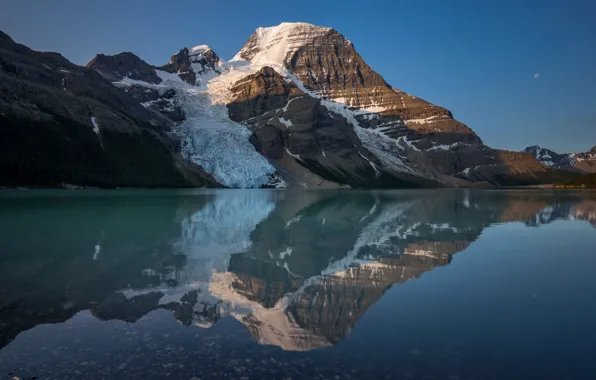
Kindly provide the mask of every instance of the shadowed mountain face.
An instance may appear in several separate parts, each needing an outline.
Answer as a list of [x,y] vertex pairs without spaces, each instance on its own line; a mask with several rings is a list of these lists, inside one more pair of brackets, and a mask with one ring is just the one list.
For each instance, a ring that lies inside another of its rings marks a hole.
[[437,192],[361,192],[329,191],[295,193],[264,191],[218,191],[202,193],[79,193],[71,197],[53,193],[3,193],[0,222],[3,232],[0,242],[4,255],[0,273],[0,343],[3,347],[21,332],[40,324],[65,322],[81,310],[90,310],[95,317],[105,320],[116,319],[133,323],[154,310],[166,309],[183,324],[208,328],[226,316],[240,321],[258,342],[292,350],[306,350],[333,345],[341,341],[389,288],[416,278],[437,267],[449,265],[455,254],[465,249],[478,238],[484,229],[495,223],[520,222],[532,228],[561,219],[585,220],[596,226],[596,199],[589,193],[447,191]]
[[[188,165],[178,160],[176,143],[167,136],[174,124],[170,119],[141,105],[137,100],[115,86],[94,70],[73,64],[59,54],[37,52],[15,42],[0,31],[0,123],[3,127],[0,142],[0,185],[17,186],[64,187],[70,184],[103,187],[129,186],[146,187],[191,187],[205,184],[200,175],[185,177]],[[111,57],[98,57],[94,63],[106,75],[112,77],[127,75],[152,82],[159,79],[148,65],[129,52]],[[119,63],[121,71],[114,71],[108,66],[113,60]]]

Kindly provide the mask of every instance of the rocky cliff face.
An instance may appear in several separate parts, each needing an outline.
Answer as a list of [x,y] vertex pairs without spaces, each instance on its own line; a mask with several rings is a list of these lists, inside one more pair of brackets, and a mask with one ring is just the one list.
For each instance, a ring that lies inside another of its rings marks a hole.
[[159,68],[169,73],[177,74],[184,81],[192,85],[196,84],[197,76],[211,71],[212,72],[219,73],[218,67],[220,60],[213,50],[207,46],[201,45],[191,49],[184,48],[172,56],[169,63]]
[[[437,133],[444,134],[459,134],[458,140],[467,143],[482,142],[469,127],[454,120],[450,111],[392,87],[377,73],[368,66],[361,56],[357,53],[353,44],[337,31],[326,28],[318,28],[322,32],[308,42],[304,44],[284,58],[284,63],[301,81],[306,87],[331,100],[345,104],[354,109],[367,110],[385,115],[397,115],[406,122],[408,129],[415,131],[419,134]],[[295,27],[288,34],[288,39],[303,35],[303,27]]]
[[[406,187],[425,184],[437,186],[438,182],[415,177],[404,162],[403,166],[405,173],[386,169],[381,161],[365,148],[353,128],[341,114],[332,112],[322,104],[321,100],[310,96],[301,90],[292,82],[287,83],[282,76],[270,67],[265,66],[256,73],[240,80],[231,90],[234,100],[227,105],[232,120],[246,122],[253,131],[254,143],[258,151],[266,157],[275,162],[277,166],[283,166],[284,159],[292,159],[304,168],[330,181],[355,187]],[[300,180],[294,177],[300,172],[285,177],[289,183],[296,183]]]

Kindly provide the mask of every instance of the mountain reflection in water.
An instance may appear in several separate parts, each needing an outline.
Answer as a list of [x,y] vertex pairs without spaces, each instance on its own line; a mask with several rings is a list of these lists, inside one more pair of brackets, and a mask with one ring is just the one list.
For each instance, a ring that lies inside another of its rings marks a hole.
[[533,228],[560,219],[580,219],[596,225],[596,197],[591,193],[569,192],[490,191],[456,190],[411,192],[327,191],[298,192],[229,190],[204,192],[87,192],[2,195],[0,221],[3,231],[0,243],[3,254],[0,272],[0,347],[4,347],[21,332],[40,324],[65,322],[82,310],[88,310],[98,319],[134,322],[156,309],[168,310],[182,324],[209,328],[228,315],[241,322],[259,343],[300,351],[334,345],[343,340],[363,315],[391,287],[416,278],[436,267],[448,265],[453,255],[466,249],[486,227],[496,223],[521,222]]

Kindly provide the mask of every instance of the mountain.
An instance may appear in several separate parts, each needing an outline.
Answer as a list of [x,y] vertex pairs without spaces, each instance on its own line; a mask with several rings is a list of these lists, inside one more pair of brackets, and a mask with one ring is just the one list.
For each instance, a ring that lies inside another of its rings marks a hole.
[[[6,34],[2,39],[2,74],[6,79],[2,101],[3,118],[11,118],[12,149],[2,153],[0,162],[9,174],[1,183],[11,185],[59,185],[63,183],[97,186],[186,186],[267,187],[368,187],[379,188],[518,185],[556,182],[567,179],[569,175],[542,164],[529,154],[492,149],[484,144],[471,128],[456,120],[449,110],[392,87],[362,59],[351,42],[334,29],[303,23],[283,23],[274,27],[258,28],[231,61],[224,61],[207,45],[179,49],[164,66],[152,66],[131,52],[112,55],[99,54],[84,67],[74,65],[55,53],[39,53],[14,43]],[[113,142],[125,137],[134,148],[113,148]],[[78,90],[73,78],[88,77],[84,93]],[[27,63],[27,68],[11,69],[14,59]],[[63,66],[38,57],[60,57]],[[115,140],[107,138],[108,134],[118,131]]]
[[552,168],[587,174],[588,173],[596,173],[596,146],[587,152],[558,154],[551,150],[537,146],[533,146],[525,148],[524,152],[528,153],[535,157],[539,161]]

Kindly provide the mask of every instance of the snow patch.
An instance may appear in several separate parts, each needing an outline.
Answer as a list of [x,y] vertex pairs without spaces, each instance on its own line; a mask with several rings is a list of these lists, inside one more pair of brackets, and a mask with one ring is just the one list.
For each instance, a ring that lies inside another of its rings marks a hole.
[[414,123],[417,124],[428,124],[433,122],[437,120],[437,119],[448,118],[448,116],[444,115],[440,115],[436,116],[433,116],[425,118],[418,119],[414,119],[406,120],[406,124]]
[[280,123],[284,124],[287,128],[289,128],[293,126],[293,125],[291,121],[292,120],[288,120],[281,117],[278,118],[278,119]]
[[189,49],[189,53],[196,54],[203,53],[211,49],[208,45],[199,45]]
[[99,243],[97,243],[94,247],[94,253],[92,257],[93,260],[96,261],[100,258],[99,257],[101,251],[101,247]]
[[441,145],[436,145],[426,150],[429,150],[427,151],[434,150],[449,150],[454,147],[455,147],[460,144],[459,142],[455,142],[454,144],[448,145],[443,144]]
[[398,146],[400,142],[404,142],[409,148],[413,149],[418,152],[421,152],[421,150],[414,145],[413,145],[411,141],[408,140],[406,136],[402,136],[398,138],[397,142]]
[[283,65],[284,61],[301,47],[310,43],[315,39],[323,35],[331,30],[331,28],[321,27],[306,23],[292,23],[284,22],[277,26],[256,29],[253,35],[256,39],[254,47],[245,47],[239,51],[231,61],[238,61],[243,60],[242,55],[256,51],[251,60],[252,64],[268,65],[272,64]]
[[[185,87],[189,86],[189,84],[181,79],[177,73],[169,73],[165,71],[156,69],[155,72],[162,80],[161,86],[180,87],[180,86]],[[133,83],[137,82],[137,84],[146,84],[146,82],[136,81],[126,78],[129,82]]]
[[280,251],[279,258],[282,259],[282,260],[286,258],[286,257],[291,255],[293,251],[292,248],[288,247],[287,249],[281,252]]
[[95,117],[94,116],[90,116],[92,117],[90,118],[93,126],[93,130],[98,136],[100,133],[99,126]]
[[386,111],[386,109],[385,107],[381,107],[377,105],[371,105],[371,106],[363,108],[361,108],[354,112],[371,113],[380,113]]
[[290,152],[288,148],[284,148],[287,154],[298,160],[301,160],[302,161],[301,157],[297,154],[294,154]]

